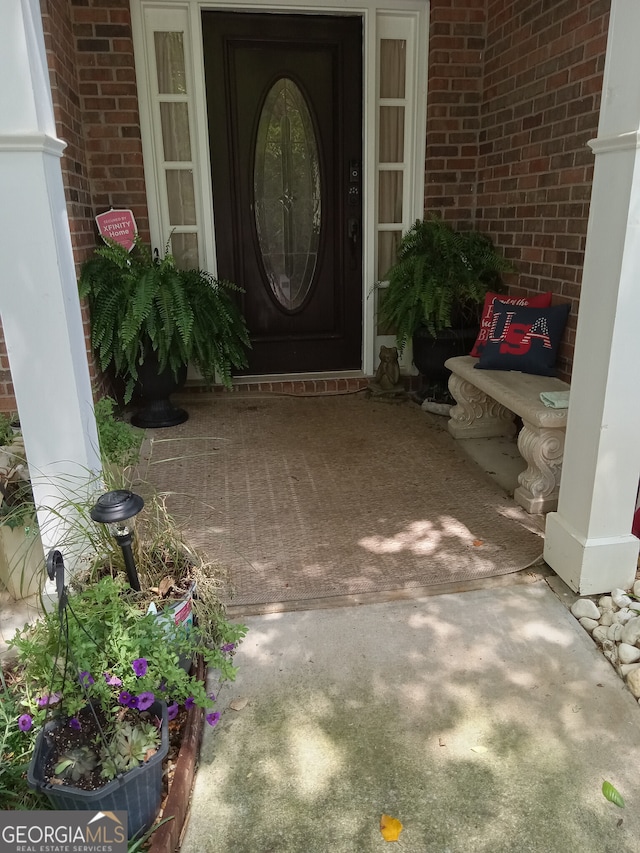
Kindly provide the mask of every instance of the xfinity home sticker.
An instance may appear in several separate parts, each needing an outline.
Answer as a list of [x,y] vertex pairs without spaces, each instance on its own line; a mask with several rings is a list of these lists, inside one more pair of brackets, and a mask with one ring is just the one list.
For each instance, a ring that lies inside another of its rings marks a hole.
[[127,811],[121,811],[14,811],[0,813],[0,853],[127,853]]
[[132,211],[127,209],[119,210],[112,209],[96,216],[96,221],[98,228],[100,234],[104,240],[112,240],[121,245],[130,252],[134,245],[137,229],[134,217]]

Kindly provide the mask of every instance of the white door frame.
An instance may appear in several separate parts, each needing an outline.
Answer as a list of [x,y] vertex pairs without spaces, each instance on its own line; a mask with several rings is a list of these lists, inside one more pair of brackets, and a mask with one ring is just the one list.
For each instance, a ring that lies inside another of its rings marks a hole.
[[[200,265],[217,274],[215,232],[202,46],[201,12],[206,9],[253,12],[361,15],[363,22],[363,158],[362,181],[363,198],[376,201],[363,207],[363,317],[362,374],[373,374],[380,344],[394,341],[376,335],[374,287],[376,283],[378,170],[377,165],[377,139],[379,39],[403,29],[407,33],[408,54],[413,57],[406,76],[410,102],[406,111],[410,125],[405,144],[406,175],[402,221],[397,227],[404,231],[423,214],[426,126],[428,0],[324,0],[320,3],[303,0],[251,0],[131,0],[131,10],[151,239],[155,245],[164,246],[170,231],[163,184],[164,177],[157,165],[161,154],[158,136],[159,121],[153,93],[155,60],[151,29],[170,30],[177,26],[183,33],[187,63],[187,74],[193,105],[190,114],[198,228]],[[407,353],[405,367],[410,367],[410,357]]]

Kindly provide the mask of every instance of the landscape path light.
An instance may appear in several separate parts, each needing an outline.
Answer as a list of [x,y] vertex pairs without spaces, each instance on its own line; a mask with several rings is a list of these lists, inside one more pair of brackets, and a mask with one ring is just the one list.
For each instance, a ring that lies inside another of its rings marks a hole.
[[140,591],[140,584],[132,550],[134,524],[133,520],[145,505],[142,497],[128,490],[121,489],[108,492],[100,496],[90,513],[91,518],[96,522],[107,524],[111,533],[122,550],[129,584],[135,591]]

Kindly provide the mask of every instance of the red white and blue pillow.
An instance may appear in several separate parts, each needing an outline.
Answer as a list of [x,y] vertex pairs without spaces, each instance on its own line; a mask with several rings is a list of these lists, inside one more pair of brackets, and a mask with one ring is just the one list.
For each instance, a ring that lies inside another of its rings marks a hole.
[[492,322],[476,368],[485,369],[518,371],[531,374],[554,376],[557,354],[570,309],[569,303],[544,308],[516,306],[497,300],[494,302]]
[[511,296],[503,295],[493,292],[488,292],[486,295],[482,314],[479,333],[472,349],[470,355],[474,357],[479,357],[486,342],[492,322],[494,306],[494,302],[498,300],[504,303],[526,307],[529,306],[546,308],[551,305],[552,295],[550,291],[530,296]]

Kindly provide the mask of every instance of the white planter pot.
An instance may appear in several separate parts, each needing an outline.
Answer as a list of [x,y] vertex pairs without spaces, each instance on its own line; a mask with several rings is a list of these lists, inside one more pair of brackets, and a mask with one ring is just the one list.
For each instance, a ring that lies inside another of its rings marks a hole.
[[45,578],[45,562],[43,548],[35,516],[31,524],[12,528],[6,525],[0,525],[0,580],[14,600],[26,598],[39,592],[43,586]]

